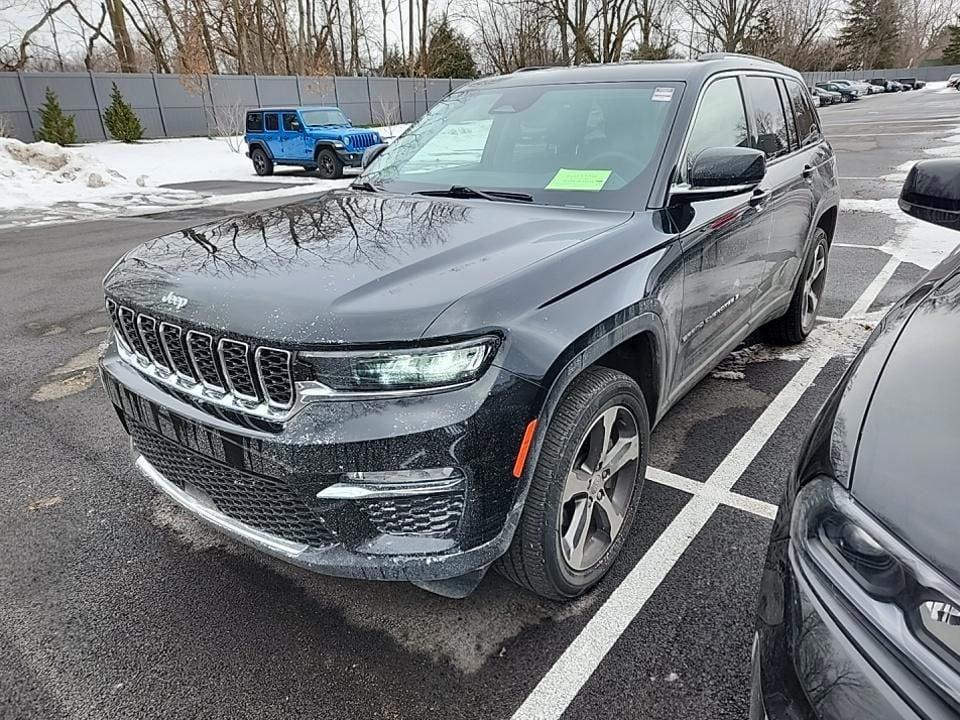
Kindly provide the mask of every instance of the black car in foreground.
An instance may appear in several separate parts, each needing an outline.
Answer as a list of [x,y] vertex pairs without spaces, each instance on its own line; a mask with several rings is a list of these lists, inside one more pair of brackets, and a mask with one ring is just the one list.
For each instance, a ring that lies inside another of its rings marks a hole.
[[831,92],[840,94],[840,103],[846,103],[859,100],[860,96],[855,89],[847,85],[829,82],[817,83],[815,87]]
[[[774,524],[762,580],[753,659],[752,718],[787,719],[801,718],[844,719],[956,718],[960,712],[960,552],[958,548],[960,497],[956,468],[960,467],[960,374],[956,371],[960,345],[960,250],[956,250],[889,310],[822,410],[807,441]],[[899,206],[912,215],[960,231],[960,160],[929,160],[916,164],[905,181]]]
[[407,581],[452,596],[469,592],[491,564],[524,587],[552,598],[576,597],[598,582],[617,556],[641,500],[650,428],[689,389],[756,327],[785,342],[801,342],[814,325],[839,206],[835,161],[800,75],[777,64],[746,57],[712,56],[701,61],[543,69],[477,81],[450,94],[390,146],[367,150],[365,173],[351,187],[310,200],[171,233],[131,250],[107,275],[103,283],[116,337],[101,361],[103,384],[131,440],[136,467],[158,488],[221,531],[303,567],[340,576]]

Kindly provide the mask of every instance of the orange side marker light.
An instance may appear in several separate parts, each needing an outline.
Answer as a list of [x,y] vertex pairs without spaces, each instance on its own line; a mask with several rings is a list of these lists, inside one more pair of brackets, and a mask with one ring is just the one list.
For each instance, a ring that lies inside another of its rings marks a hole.
[[513,469],[513,475],[516,479],[521,477],[527,457],[538,423],[537,419],[533,419],[526,426]]

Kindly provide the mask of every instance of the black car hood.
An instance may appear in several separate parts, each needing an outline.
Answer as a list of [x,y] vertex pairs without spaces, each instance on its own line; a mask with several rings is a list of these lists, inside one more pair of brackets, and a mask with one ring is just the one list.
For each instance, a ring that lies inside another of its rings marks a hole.
[[166,235],[135,248],[118,263],[103,281],[106,294],[143,310],[233,334],[295,346],[334,343],[363,343],[416,339],[444,309],[471,291],[490,285],[545,258],[628,220],[630,213],[483,201],[468,202],[346,190],[331,192],[314,199],[212,223]]
[[960,518],[960,371],[960,273],[955,270],[917,306],[893,347],[877,384],[863,425],[853,473],[851,490],[855,498],[890,529],[951,579],[960,585],[960,553],[957,542],[957,529]]

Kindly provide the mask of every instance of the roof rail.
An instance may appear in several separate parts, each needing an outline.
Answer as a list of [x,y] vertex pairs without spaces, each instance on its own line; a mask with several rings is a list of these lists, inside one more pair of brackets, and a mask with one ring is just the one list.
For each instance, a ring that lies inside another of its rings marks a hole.
[[710,61],[731,58],[751,60],[772,64],[780,64],[775,61],[768,58],[742,53],[727,52],[714,52],[700,55],[696,58],[698,62]]
[[558,66],[542,65],[538,66],[527,66],[518,68],[512,72],[515,73],[519,73],[540,70]]

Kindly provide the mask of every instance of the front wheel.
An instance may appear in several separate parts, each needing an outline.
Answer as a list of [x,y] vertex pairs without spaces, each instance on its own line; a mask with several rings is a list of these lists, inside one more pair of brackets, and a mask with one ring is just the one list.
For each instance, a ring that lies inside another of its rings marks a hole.
[[814,232],[813,243],[803,266],[800,278],[794,293],[787,314],[773,321],[767,327],[771,340],[778,344],[796,344],[805,340],[815,325],[818,310],[826,283],[829,242],[827,235],[823,228],[817,227]]
[[343,164],[333,150],[327,149],[323,149],[318,152],[317,157],[317,172],[320,177],[326,179],[340,179],[343,175]]
[[583,372],[566,391],[546,429],[521,518],[509,550],[495,565],[500,573],[517,584],[543,597],[560,600],[577,597],[595,586],[609,570],[622,549],[638,507],[644,479],[649,438],[649,418],[642,390],[629,376],[609,368],[593,367]]
[[845,95],[842,95],[841,98],[841,103],[848,103],[849,101],[849,97]]

